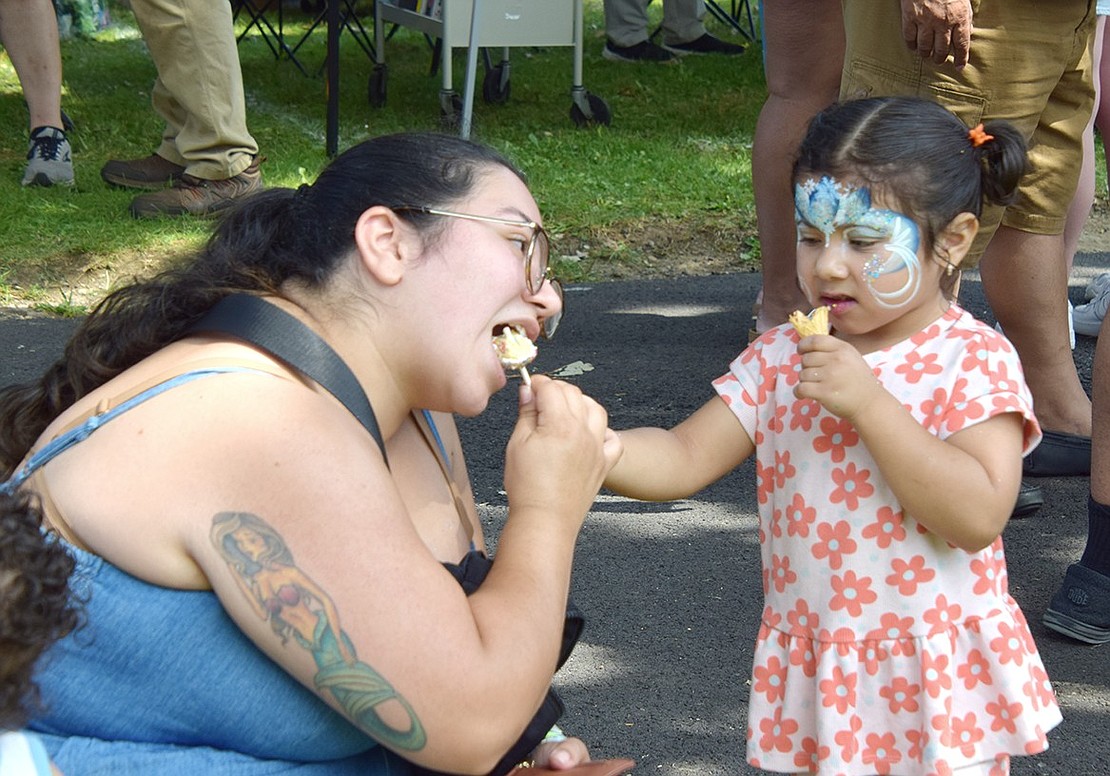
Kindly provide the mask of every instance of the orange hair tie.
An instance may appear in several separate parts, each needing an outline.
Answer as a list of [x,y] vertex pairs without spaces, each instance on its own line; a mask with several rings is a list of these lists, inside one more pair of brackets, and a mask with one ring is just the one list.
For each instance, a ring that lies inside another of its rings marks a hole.
[[984,125],[981,123],[968,131],[968,138],[973,147],[977,148],[990,141],[995,139],[993,135],[987,134],[984,130]]

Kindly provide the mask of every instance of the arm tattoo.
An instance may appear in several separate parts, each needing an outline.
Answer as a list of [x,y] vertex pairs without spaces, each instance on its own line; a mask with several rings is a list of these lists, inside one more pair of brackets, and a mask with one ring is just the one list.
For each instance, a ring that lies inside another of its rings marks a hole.
[[[341,628],[334,600],[294,564],[292,555],[285,542],[271,526],[252,513],[225,512],[214,517],[210,538],[232,572],[236,582],[256,613],[268,623],[284,645],[291,639],[311,654],[318,668],[314,680],[318,692],[327,691],[361,729],[383,744],[400,750],[419,751],[426,743],[426,734],[412,707],[381,675],[368,664],[358,661],[353,644]],[[399,708],[408,720],[408,728],[400,729],[386,722],[378,711],[386,704],[395,711]]]

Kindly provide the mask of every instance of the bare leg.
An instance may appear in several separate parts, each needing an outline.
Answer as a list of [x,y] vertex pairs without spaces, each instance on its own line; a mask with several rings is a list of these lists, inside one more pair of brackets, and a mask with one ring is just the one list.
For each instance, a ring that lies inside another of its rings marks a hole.
[[1101,103],[1101,66],[1106,16],[1101,16],[1097,18],[1093,47],[1093,59],[1095,102],[1095,109],[1083,137],[1083,159],[1078,187],[1068,212],[1064,231],[1065,243],[1065,252],[1069,274],[1078,248],[1078,243],[1095,198],[1096,187],[1094,129],[1100,113],[1105,113],[1103,120],[1110,118],[1110,110],[1104,109]]
[[0,0],[0,37],[16,71],[30,112],[29,130],[43,125],[62,128],[60,104],[62,69],[57,21],[51,0]]
[[1038,235],[1000,226],[988,245],[980,265],[983,286],[988,301],[1003,329],[1018,351],[1034,400],[1034,408],[1043,429],[1084,436],[1091,435],[1091,404],[1079,380],[1069,344],[1067,318],[1067,275],[1063,235]]
[[768,95],[757,122],[753,145],[752,176],[762,260],[763,290],[757,328],[761,331],[786,321],[790,312],[806,304],[797,284],[795,252],[796,236],[791,178],[792,160],[809,120],[838,97],[844,53],[844,30],[839,0],[777,0],[763,5],[763,17]]

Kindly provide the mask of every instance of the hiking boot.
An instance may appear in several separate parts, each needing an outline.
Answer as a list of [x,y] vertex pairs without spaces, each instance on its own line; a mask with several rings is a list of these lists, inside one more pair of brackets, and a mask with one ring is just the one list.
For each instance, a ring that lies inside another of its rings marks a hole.
[[110,184],[121,187],[148,190],[159,190],[174,184],[182,178],[185,168],[156,154],[152,154],[145,158],[133,160],[109,160],[101,169],[100,173],[103,180]]
[[746,50],[746,46],[730,43],[706,33],[695,39],[684,43],[670,43],[664,42],[662,48],[669,52],[681,56],[689,54],[712,54],[735,55],[743,54]]
[[1072,564],[1067,569],[1063,583],[1053,597],[1042,619],[1043,624],[1051,630],[1082,642],[1098,645],[1110,642],[1110,577],[1078,564]]
[[74,172],[71,156],[71,148],[63,130],[49,126],[40,126],[31,131],[29,143],[29,149],[26,157],[28,161],[22,181],[23,186],[33,185],[47,187],[55,185],[72,186],[74,182]]
[[192,215],[202,217],[214,216],[231,207],[250,195],[262,190],[262,177],[259,167],[260,159],[256,156],[250,166],[241,173],[229,179],[217,180],[200,179],[184,173],[172,188],[140,195],[131,202],[130,211],[134,218],[151,218],[163,216]]
[[603,58],[613,61],[636,62],[643,62],[647,61],[662,62],[670,61],[675,59],[674,55],[648,40],[626,47],[617,46],[609,39],[602,52]]

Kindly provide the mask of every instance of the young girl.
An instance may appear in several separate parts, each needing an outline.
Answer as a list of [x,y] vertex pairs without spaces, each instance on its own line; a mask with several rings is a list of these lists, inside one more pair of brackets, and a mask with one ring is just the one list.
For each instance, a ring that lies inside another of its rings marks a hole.
[[642,499],[669,500],[691,495],[756,453],[765,605],[755,653],[749,713],[748,761],[774,772],[838,774],[1006,774],[1010,755],[1039,753],[1061,716],[1023,615],[1009,593],[1001,536],[1019,489],[1022,457],[1041,437],[1018,359],[1008,341],[950,301],[956,273],[977,231],[981,202],[1005,202],[1025,168],[1024,141],[1004,122],[968,130],[953,114],[931,102],[902,98],[862,100],[833,106],[812,120],[795,166],[799,282],[811,303],[828,308],[833,334],[800,337],[789,324],[770,330],[749,346],[713,384],[718,395],[671,431],[645,428],[622,432],[624,455],[605,482],[615,492]]

